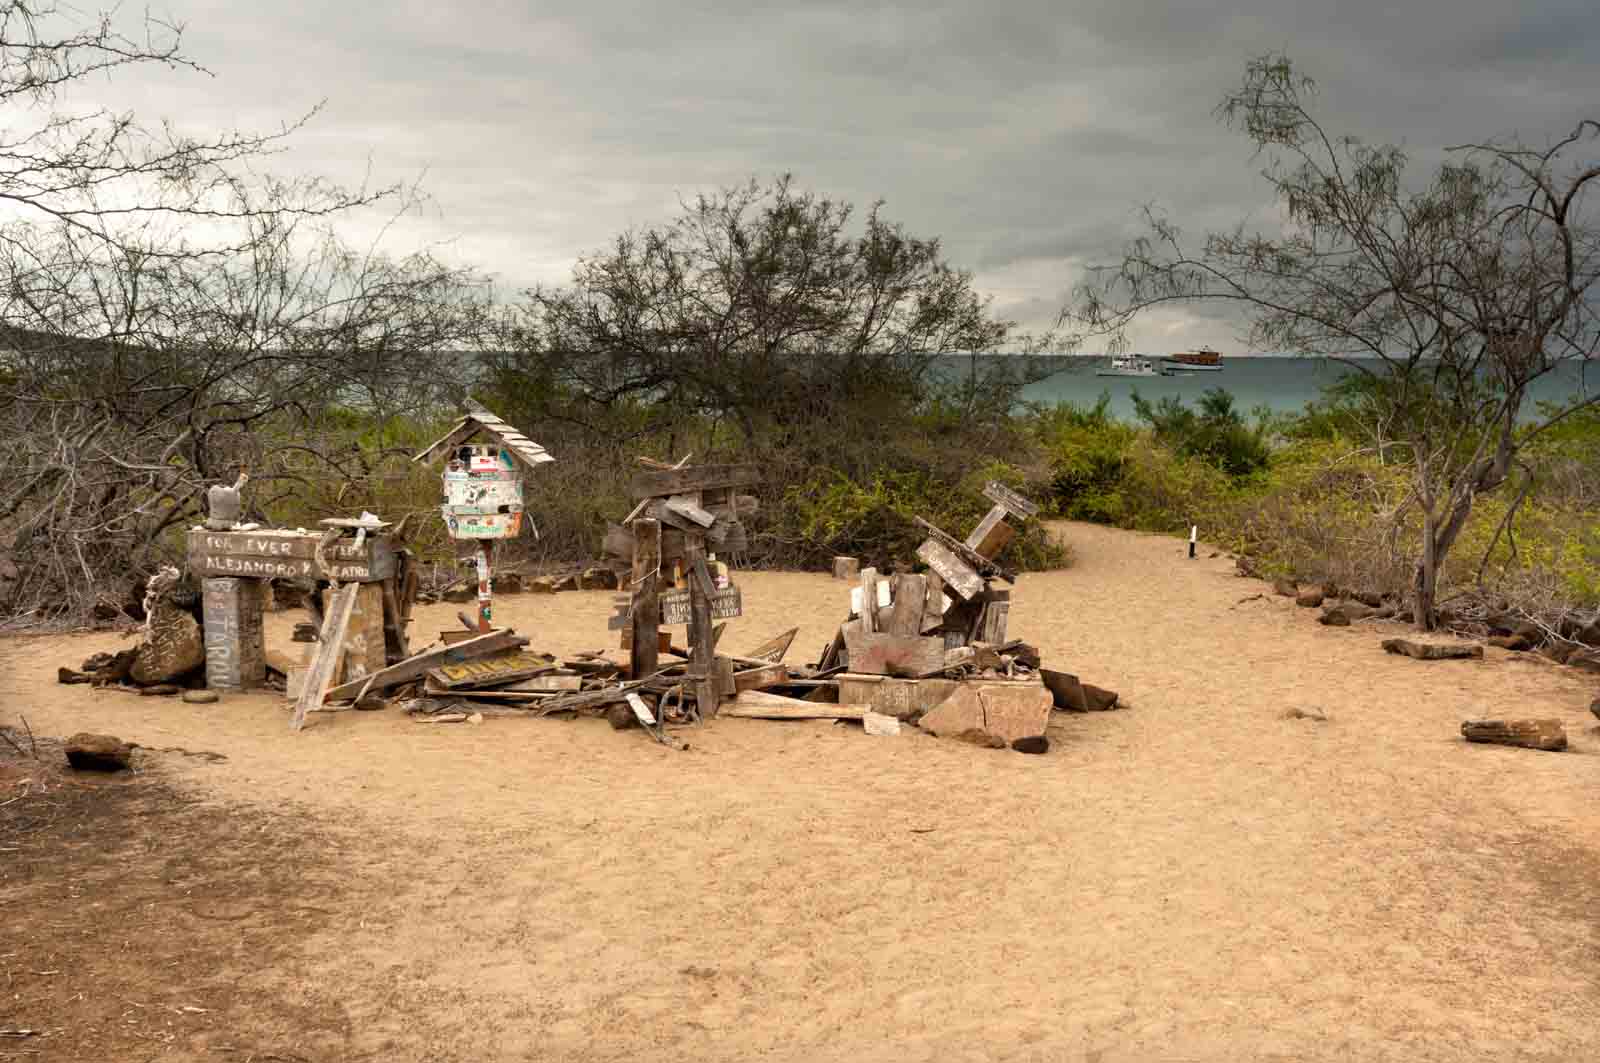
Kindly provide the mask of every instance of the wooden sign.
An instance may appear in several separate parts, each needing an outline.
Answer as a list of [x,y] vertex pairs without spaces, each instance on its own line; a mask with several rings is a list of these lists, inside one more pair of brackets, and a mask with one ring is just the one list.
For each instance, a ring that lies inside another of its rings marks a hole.
[[240,690],[262,686],[265,680],[265,654],[263,636],[263,603],[265,584],[253,579],[213,577],[202,580],[202,597],[206,684],[211,690]]
[[[691,615],[690,590],[664,590],[659,596],[663,625],[688,624]],[[711,615],[713,619],[728,619],[742,616],[742,598],[738,587],[731,586],[717,591],[710,595]]]
[[672,496],[721,488],[753,486],[761,482],[760,467],[752,464],[744,465],[706,465],[667,470],[636,472],[630,483],[630,495],[636,499]]
[[385,537],[371,536],[358,548],[353,537],[337,541],[326,548],[327,568],[318,565],[314,556],[321,534],[286,530],[262,530],[247,532],[225,532],[196,529],[188,534],[188,565],[197,577],[226,576],[259,579],[284,578],[323,580],[335,579],[341,582],[379,582],[395,574],[395,557],[391,541]]
[[983,590],[984,582],[977,572],[945,545],[937,540],[930,538],[917,551],[917,557],[939,574],[945,586],[964,600],[970,600]]
[[1032,518],[1038,515],[1039,507],[1021,495],[996,481],[989,481],[983,490],[984,496],[1004,507],[1019,518]]
[[555,658],[524,650],[515,650],[508,652],[457,662],[443,664],[427,673],[429,678],[444,689],[506,683],[519,679],[527,678],[555,667]]

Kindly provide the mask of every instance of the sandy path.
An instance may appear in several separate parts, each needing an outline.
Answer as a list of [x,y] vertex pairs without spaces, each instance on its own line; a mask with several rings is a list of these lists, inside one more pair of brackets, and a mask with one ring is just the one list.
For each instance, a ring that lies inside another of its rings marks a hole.
[[[1599,741],[1585,707],[1594,692],[1567,671],[1490,649],[1486,661],[1425,663],[1383,655],[1374,628],[1328,629],[1266,590],[1220,558],[1188,562],[1176,541],[1072,524],[1077,567],[1019,581],[1010,628],[1040,645],[1045,661],[1122,691],[1130,712],[1058,718],[1046,758],[980,750],[916,735],[874,740],[846,727],[725,720],[691,734],[692,751],[676,754],[597,722],[492,720],[477,728],[415,725],[393,714],[333,713],[300,737],[286,733],[284,704],[263,694],[204,708],[54,685],[53,669],[118,642],[108,637],[0,642],[0,703],[44,731],[111,730],[146,745],[223,751],[226,765],[176,759],[169,770],[215,800],[281,808],[339,854],[371,903],[321,895],[339,919],[304,942],[296,962],[262,972],[242,957],[238,976],[261,992],[341,1002],[350,1019],[347,1041],[301,1047],[305,1059],[1086,1060],[1600,1059],[1600,963],[1591,897],[1600,867]],[[740,577],[748,612],[725,636],[734,650],[799,623],[794,657],[813,660],[842,609],[843,587],[821,576],[759,573]],[[609,593],[507,598],[498,616],[553,651],[604,647]],[[1565,755],[1465,745],[1456,735],[1462,717],[1491,714],[1560,716],[1574,745]],[[1290,706],[1324,708],[1329,723],[1283,719]],[[422,611],[422,632],[447,625],[453,606]]]

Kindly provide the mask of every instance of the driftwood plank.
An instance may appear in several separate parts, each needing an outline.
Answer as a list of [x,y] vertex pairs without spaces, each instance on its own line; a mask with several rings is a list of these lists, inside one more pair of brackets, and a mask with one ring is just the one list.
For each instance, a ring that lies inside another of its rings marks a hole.
[[940,543],[980,574],[987,575],[997,575],[1013,585],[1016,581],[1016,573],[995,561],[980,554],[973,550],[962,541],[946,533],[941,529],[919,516],[912,519],[929,534],[930,538]]
[[721,715],[743,718],[786,720],[817,719],[861,719],[869,709],[863,705],[832,704],[802,700],[758,691],[745,691],[721,709]]
[[921,634],[923,614],[926,602],[926,581],[923,576],[906,574],[898,578],[892,609],[884,626],[885,631],[890,634],[905,636],[916,636]]
[[919,547],[916,556],[939,575],[945,587],[964,600],[970,600],[983,591],[984,582],[978,572],[937,539],[930,538]]
[[871,633],[880,630],[878,618],[878,594],[877,587],[879,580],[878,569],[870,566],[860,570],[860,620],[862,629],[866,632]]
[[1556,719],[1514,719],[1508,720],[1482,719],[1465,721],[1461,725],[1461,734],[1469,742],[1501,744],[1547,751],[1559,751],[1567,748],[1567,737],[1562,722]]
[[1012,539],[1015,533],[1011,526],[1006,523],[1007,510],[1004,506],[996,505],[985,516],[979,524],[967,538],[965,544],[975,552],[987,558],[993,559]]
[[761,659],[776,663],[782,661],[800,629],[796,627],[762,643],[744,656],[753,659]]
[[989,481],[981,493],[992,501],[1005,508],[1014,515],[1020,518],[1032,518],[1038,515],[1040,508],[1025,497],[996,481]]
[[[361,584],[350,583],[342,586],[335,594],[320,631],[318,650],[295,706],[290,725],[293,731],[302,730],[307,712],[320,707],[330,694],[329,685],[342,654],[345,636]],[[363,676],[356,684],[366,683],[369,677]]]
[[430,649],[361,679],[346,683],[327,691],[327,700],[340,700],[356,697],[364,687],[373,692],[379,692],[420,677],[432,669],[446,664],[457,663],[527,644],[528,638],[518,636],[509,629],[499,629],[451,645]]
[[[783,684],[790,678],[787,667],[781,664],[773,664],[768,666],[748,669],[732,673],[731,679],[734,689],[727,692],[736,694]],[[723,657],[718,660],[733,663],[729,658]]]
[[883,633],[856,632],[847,628],[844,633],[850,669],[854,673],[892,675],[913,678],[939,675],[945,668],[945,653],[943,639],[938,637],[900,636]]

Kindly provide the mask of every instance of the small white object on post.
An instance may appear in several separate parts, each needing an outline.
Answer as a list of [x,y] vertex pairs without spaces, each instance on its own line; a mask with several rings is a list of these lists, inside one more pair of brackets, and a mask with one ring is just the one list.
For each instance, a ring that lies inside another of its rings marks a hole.
[[1196,555],[1198,525],[1192,525],[1188,545],[1188,555],[1189,559],[1195,559]]

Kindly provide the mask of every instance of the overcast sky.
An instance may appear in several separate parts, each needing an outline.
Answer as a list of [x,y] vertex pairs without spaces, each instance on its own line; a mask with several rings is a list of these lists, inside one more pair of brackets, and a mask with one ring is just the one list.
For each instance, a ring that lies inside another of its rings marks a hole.
[[[1600,111],[1600,16],[1594,0],[1095,0],[885,3],[790,0],[435,2],[181,1],[155,9],[187,24],[186,51],[216,76],[145,70],[90,87],[101,101],[189,129],[268,128],[326,99],[326,108],[274,167],[354,181],[369,169],[380,182],[425,176],[432,213],[389,234],[392,250],[450,239],[449,256],[491,270],[509,287],[565,280],[576,256],[600,248],[618,231],[669,219],[680,197],[789,170],[803,186],[860,204],[886,199],[886,215],[920,235],[941,235],[952,264],[972,270],[1001,313],[1035,329],[1048,327],[1083,265],[1113,258],[1140,202],[1157,201],[1192,231],[1263,213],[1263,191],[1243,140],[1216,125],[1210,111],[1253,54],[1284,49],[1320,83],[1322,108],[1332,129],[1403,142],[1420,157],[1465,140],[1513,134],[1541,142]],[[1199,343],[1240,350],[1225,324],[1176,314],[1144,323],[1133,346],[1158,352]]]

